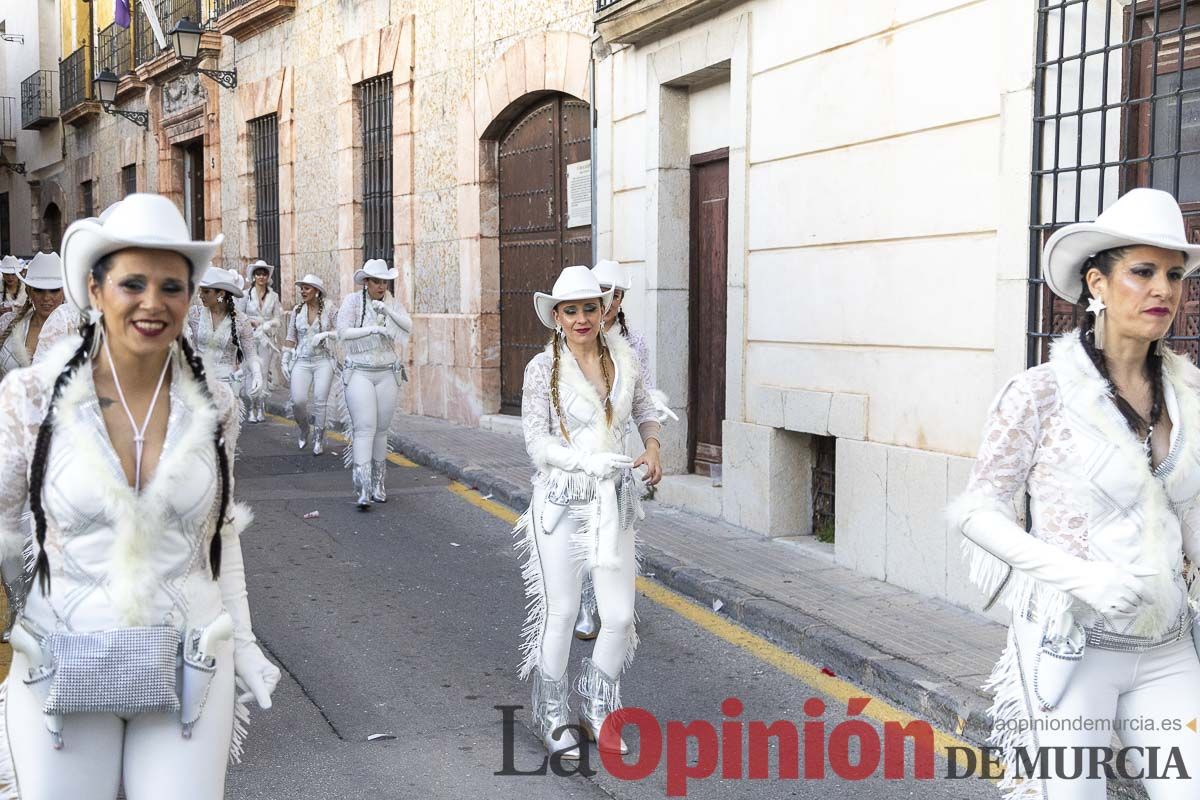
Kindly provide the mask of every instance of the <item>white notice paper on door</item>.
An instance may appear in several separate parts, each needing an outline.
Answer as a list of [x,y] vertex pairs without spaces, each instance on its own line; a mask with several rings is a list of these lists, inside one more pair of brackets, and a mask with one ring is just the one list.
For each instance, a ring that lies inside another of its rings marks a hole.
[[568,213],[567,228],[591,226],[591,160],[584,160],[567,165],[567,189]]

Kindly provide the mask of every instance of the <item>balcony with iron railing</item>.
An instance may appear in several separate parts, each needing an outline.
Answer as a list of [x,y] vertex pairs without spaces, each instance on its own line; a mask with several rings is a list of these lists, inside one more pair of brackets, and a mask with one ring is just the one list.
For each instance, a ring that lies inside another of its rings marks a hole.
[[92,47],[84,45],[60,61],[60,114],[63,121],[69,124],[80,125],[99,113],[99,106],[93,99]]
[[19,108],[17,98],[13,96],[0,96],[0,145],[7,146],[15,145],[16,139],[16,131],[20,128],[18,113]]
[[24,130],[36,130],[53,124],[57,118],[55,95],[57,81],[55,72],[51,70],[39,70],[23,80],[21,84],[21,125]]
[[638,44],[662,38],[685,28],[702,19],[716,15],[726,8],[736,5],[744,0],[595,0],[595,25],[604,40],[611,43]]
[[[205,18],[202,0],[154,0],[154,6],[163,31],[168,34],[167,49],[171,47],[169,33],[179,21],[186,18],[198,23],[203,22]],[[163,52],[155,37],[146,14],[140,13],[135,16],[134,47],[135,51],[135,66],[140,67],[156,59]]]
[[133,70],[135,66],[133,56],[131,28],[122,26],[115,23],[98,32],[95,71],[109,70],[119,77]]
[[215,25],[223,35],[227,35],[241,41],[260,32],[268,26],[282,21],[292,15],[296,6],[296,0],[209,0]]

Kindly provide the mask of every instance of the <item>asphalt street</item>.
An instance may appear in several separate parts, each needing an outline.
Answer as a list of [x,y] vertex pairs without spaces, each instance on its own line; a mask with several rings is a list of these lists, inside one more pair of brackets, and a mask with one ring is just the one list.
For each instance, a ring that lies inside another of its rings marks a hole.
[[[391,465],[388,503],[364,513],[353,508],[349,472],[342,469],[339,442],[320,458],[296,451],[294,427],[274,418],[263,424],[245,426],[237,468],[237,496],[252,506],[257,519],[243,539],[255,632],[285,674],[271,710],[254,709],[244,762],[230,770],[228,797],[252,799],[417,798],[655,798],[667,796],[669,747],[664,744],[658,767],[642,780],[617,778],[590,751],[593,776],[495,775],[505,767],[504,716],[496,707],[521,705],[511,739],[511,766],[526,773],[542,765],[544,752],[528,726],[529,685],[517,680],[518,632],[524,615],[519,569],[504,511],[424,467]],[[761,721],[824,722],[826,741],[846,716],[846,687],[720,618],[651,582],[638,597],[642,646],[621,687],[625,704],[647,708],[667,730],[669,721],[707,720],[720,733],[724,721]],[[903,780],[885,779],[882,765],[863,781],[838,778],[825,758],[825,779],[779,779],[775,747],[771,748],[769,779],[721,779],[721,758],[712,777],[687,781],[687,797],[709,800],[744,798],[995,798],[995,788],[984,780],[946,780],[946,762],[938,757],[933,780],[915,780],[910,756]],[[706,760],[693,741],[673,759],[677,777],[688,767],[701,772]],[[737,718],[723,715],[722,701],[737,697],[745,708]],[[877,733],[883,725],[870,714],[886,705],[873,699],[862,716]],[[632,734],[630,763],[651,752]],[[576,642],[572,675],[591,645]],[[863,754],[852,737],[848,763],[857,765]],[[823,715],[805,702],[815,698],[826,704]],[[800,765],[811,752],[801,744]],[[723,744],[740,741],[735,730]]]

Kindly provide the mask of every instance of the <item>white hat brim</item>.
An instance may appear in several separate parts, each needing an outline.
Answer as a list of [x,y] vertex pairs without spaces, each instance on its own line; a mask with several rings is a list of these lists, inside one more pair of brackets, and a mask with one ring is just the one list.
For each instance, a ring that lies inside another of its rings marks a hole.
[[1200,246],[1169,237],[1136,236],[1092,223],[1077,223],[1058,229],[1046,243],[1043,260],[1043,277],[1047,285],[1055,295],[1073,304],[1078,302],[1084,288],[1080,268],[1092,256],[1105,250],[1131,246],[1151,246],[1186,253],[1185,276],[1200,267]]
[[254,273],[258,270],[266,270],[268,273],[268,280],[273,273],[274,273],[275,267],[265,263],[260,264],[252,264],[247,266],[246,271],[246,278],[252,280]]
[[309,286],[326,295],[326,288],[321,284],[310,281],[298,280],[294,282],[296,286]]
[[19,274],[17,278],[26,286],[33,289],[53,291],[64,288],[64,284],[61,277],[55,278],[39,278],[29,279],[24,275]]
[[535,310],[539,319],[545,327],[552,329],[556,328],[553,311],[558,304],[565,302],[592,299],[600,299],[605,313],[612,303],[613,289],[609,288],[597,296],[594,291],[577,291],[558,296],[539,292],[534,295]]
[[122,250],[136,248],[176,252],[187,260],[191,268],[191,281],[193,288],[224,240],[223,234],[219,234],[211,241],[176,242],[158,241],[151,239],[132,239],[113,235],[96,222],[82,220],[69,227],[62,241],[63,287],[67,301],[83,312],[90,307],[90,299],[87,292],[88,278],[92,268],[103,257]]
[[398,276],[398,270],[393,268],[382,275],[377,275],[371,274],[364,270],[360,269],[354,273],[354,281],[355,285],[363,285],[368,278],[373,278],[379,280],[395,280]]
[[211,284],[201,284],[198,288],[224,291],[236,298],[240,298],[244,296],[244,292],[234,284],[225,281],[222,281]]

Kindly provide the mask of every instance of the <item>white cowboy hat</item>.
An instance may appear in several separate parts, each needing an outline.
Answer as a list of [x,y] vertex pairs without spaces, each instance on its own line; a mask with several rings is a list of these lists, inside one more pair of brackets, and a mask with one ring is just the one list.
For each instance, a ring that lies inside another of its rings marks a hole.
[[7,275],[19,275],[22,268],[21,262],[14,255],[6,255],[0,262],[0,274]]
[[596,277],[587,266],[570,266],[563,269],[555,283],[552,292],[548,294],[539,292],[534,295],[535,310],[540,320],[547,328],[554,329],[556,325],[553,315],[554,308],[561,302],[591,299],[599,299],[606,311],[612,300],[613,289],[602,289]]
[[105,256],[124,249],[137,248],[164,250],[180,254],[189,262],[192,283],[204,272],[225,237],[219,233],[213,241],[192,241],[184,218],[172,201],[160,195],[137,193],[128,196],[104,212],[98,220],[79,220],[69,226],[62,239],[64,289],[68,301],[82,311],[91,306],[87,290],[88,275],[95,263]]
[[1185,275],[1200,267],[1200,246],[1188,241],[1180,208],[1172,195],[1164,191],[1137,187],[1121,196],[1093,222],[1084,222],[1068,225],[1055,232],[1046,243],[1043,253],[1043,276],[1051,291],[1068,302],[1076,303],[1082,294],[1083,282],[1080,269],[1089,258],[1102,251],[1125,246],[1148,245],[1182,252],[1186,255]]
[[238,276],[235,272],[217,267],[209,267],[199,283],[199,288],[222,290],[237,298],[243,297],[243,291],[237,281]]
[[268,280],[273,273],[275,268],[275,267],[260,259],[246,266],[245,277],[249,280],[253,280],[254,272],[259,269],[265,269],[268,273]]
[[397,279],[398,272],[395,268],[389,269],[386,262],[381,259],[370,259],[364,263],[363,267],[354,273],[354,283],[361,286],[369,278],[388,281]]
[[308,273],[294,283],[298,286],[308,285],[318,290],[322,295],[326,295],[326,288],[321,278],[313,273]]
[[57,290],[63,288],[63,272],[61,259],[58,253],[38,252],[30,262],[26,274],[19,276],[21,281],[28,287],[41,290]]
[[619,289],[626,293],[633,286],[629,270],[613,260],[602,260],[591,269],[601,287]]

